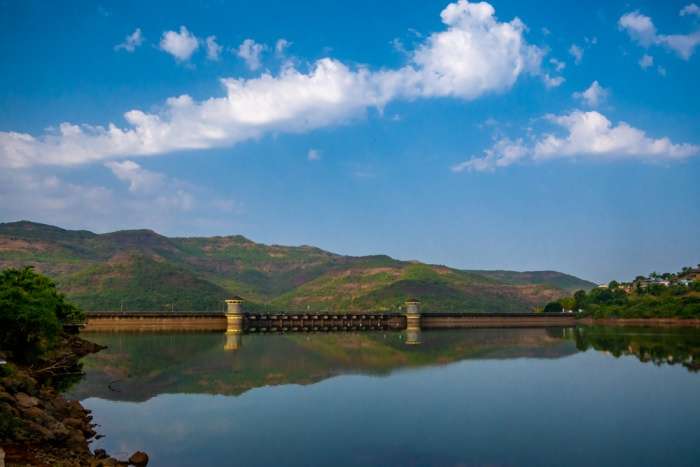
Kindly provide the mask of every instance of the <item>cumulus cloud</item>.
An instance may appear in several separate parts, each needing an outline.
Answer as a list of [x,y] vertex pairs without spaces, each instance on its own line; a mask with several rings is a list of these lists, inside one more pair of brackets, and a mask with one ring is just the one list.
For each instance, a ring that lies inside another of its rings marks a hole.
[[261,64],[260,58],[262,53],[265,49],[265,45],[257,43],[251,39],[245,39],[240,45],[236,52],[237,56],[244,60],[248,68],[252,71],[254,71],[260,68]]
[[609,94],[609,90],[603,87],[595,80],[587,89],[581,92],[577,92],[573,93],[573,97],[583,102],[590,107],[597,107],[603,103],[607,98]]
[[452,167],[452,171],[491,171],[500,167],[505,167],[524,160],[543,161],[561,158],[578,158],[602,161],[625,159],[633,159],[649,161],[678,161],[700,154],[700,146],[685,143],[679,144],[672,143],[668,137],[654,138],[647,136],[645,132],[624,122],[614,124],[602,114],[596,111],[588,111],[574,110],[568,114],[560,115],[547,115],[544,119],[560,129],[562,134],[544,133],[537,136],[527,143],[521,139],[513,140],[502,138],[491,147],[485,150],[482,156],[474,157]]
[[220,59],[220,55],[223,47],[216,42],[216,36],[208,36],[206,39],[207,55],[207,59],[214,61],[218,61]]
[[199,47],[199,41],[185,26],[181,26],[179,32],[171,31],[167,31],[163,33],[160,43],[160,48],[174,57],[177,61],[187,61]]
[[156,191],[163,186],[164,180],[164,175],[144,169],[138,164],[129,160],[119,162],[115,161],[106,162],[105,164],[119,180],[129,183],[129,191],[134,192],[148,193]]
[[655,45],[663,46],[672,50],[678,54],[683,59],[688,60],[692,55],[696,46],[700,43],[700,31],[696,31],[689,34],[673,34],[669,35],[659,34],[651,18],[636,11],[624,14],[618,21],[618,26],[623,30],[627,32],[631,39],[646,48]]
[[693,3],[687,5],[682,8],[679,14],[681,16],[694,15],[700,17],[700,8],[697,4]]
[[584,52],[582,48],[576,44],[572,44],[569,49],[569,54],[573,56],[575,64],[580,64],[582,60]]
[[275,47],[275,54],[278,56],[283,56],[288,48],[293,44],[289,41],[283,38],[276,40]]
[[136,48],[140,46],[143,42],[143,38],[142,33],[140,28],[137,28],[134,32],[126,36],[124,42],[119,44],[114,47],[115,51],[124,50],[130,53],[135,51]]
[[[307,72],[286,65],[276,76],[266,72],[253,79],[225,78],[220,81],[226,95],[197,101],[186,95],[169,98],[158,113],[133,110],[124,113],[126,127],[63,123],[39,136],[16,132],[0,132],[0,165],[7,167],[22,167],[38,165],[73,165],[113,159],[160,154],[175,151],[229,146],[275,132],[304,132],[362,117],[370,107],[380,109],[393,100],[414,100],[419,98],[448,97],[471,100],[486,94],[507,91],[523,74],[538,76],[551,86],[558,78],[544,74],[540,67],[545,51],[525,41],[525,25],[517,18],[507,22],[498,21],[491,4],[460,1],[447,6],[440,14],[446,29],[427,36],[410,54],[405,65],[399,68],[373,71],[363,66],[352,67],[332,58],[323,58],[312,64]],[[187,60],[197,47],[197,39],[183,26],[178,34],[171,31],[164,34],[160,46],[180,60]]]
[[307,159],[310,161],[317,161],[321,159],[321,153],[319,150],[315,149],[311,148],[313,149],[309,149],[307,155]]

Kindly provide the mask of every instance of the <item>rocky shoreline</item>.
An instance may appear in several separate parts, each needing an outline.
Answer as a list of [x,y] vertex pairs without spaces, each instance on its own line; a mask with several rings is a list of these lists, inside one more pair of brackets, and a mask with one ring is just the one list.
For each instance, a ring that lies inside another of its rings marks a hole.
[[141,452],[134,453],[129,460],[119,460],[111,457],[103,450],[90,451],[89,442],[99,436],[96,431],[90,411],[82,407],[78,401],[67,401],[59,391],[63,386],[81,377],[82,373],[79,361],[83,356],[100,351],[103,347],[73,335],[62,335],[60,344],[50,355],[30,365],[23,365],[13,361],[9,356],[0,355],[0,360],[9,360],[0,366],[0,467],[31,466],[80,466],[103,467],[135,465],[144,467],[148,462],[148,456]]

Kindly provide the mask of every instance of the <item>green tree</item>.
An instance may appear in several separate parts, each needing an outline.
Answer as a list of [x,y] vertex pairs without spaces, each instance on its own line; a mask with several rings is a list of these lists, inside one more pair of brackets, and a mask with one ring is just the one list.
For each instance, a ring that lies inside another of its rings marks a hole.
[[557,302],[550,302],[545,306],[544,311],[546,313],[560,313],[563,311],[563,307],[561,303]]
[[11,351],[17,359],[30,360],[45,351],[51,348],[60,332],[63,323],[82,320],[85,316],[80,309],[66,301],[64,295],[59,292],[51,279],[34,271],[31,267],[21,269],[8,269],[0,272],[0,349]]
[[559,302],[565,310],[574,310],[576,307],[576,301],[574,297],[567,297],[560,299]]
[[613,290],[618,288],[619,287],[619,283],[617,281],[613,280],[609,282],[608,287],[609,289],[613,289]]
[[575,292],[573,296],[575,303],[574,307],[576,310],[583,309],[586,302],[586,300],[587,296],[585,291],[583,290],[579,290]]

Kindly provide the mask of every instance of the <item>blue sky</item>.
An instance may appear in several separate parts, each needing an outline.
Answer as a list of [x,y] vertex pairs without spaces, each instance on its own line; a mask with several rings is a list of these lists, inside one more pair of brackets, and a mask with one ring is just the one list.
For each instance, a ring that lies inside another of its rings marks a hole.
[[533,270],[556,269],[598,281],[632,278],[639,273],[672,270],[700,262],[700,111],[699,80],[700,8],[691,2],[527,2],[495,0],[491,3],[443,2],[206,2],[196,8],[187,2],[58,2],[0,1],[1,63],[0,84],[0,221],[26,219],[101,232],[127,228],[150,228],[168,235],[240,234],[264,243],[311,244],[335,252],[357,255],[378,253],[465,268]]

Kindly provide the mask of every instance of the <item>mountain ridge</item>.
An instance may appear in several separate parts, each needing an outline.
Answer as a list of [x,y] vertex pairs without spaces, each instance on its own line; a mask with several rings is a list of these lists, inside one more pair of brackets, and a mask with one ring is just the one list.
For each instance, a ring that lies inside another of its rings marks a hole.
[[246,305],[252,310],[375,311],[397,310],[408,296],[420,297],[426,311],[529,311],[575,290],[593,288],[595,284],[568,274],[552,271],[464,270],[414,261],[401,261],[385,255],[355,256],[340,255],[310,245],[292,246],[260,244],[241,235],[202,237],[167,237],[149,229],[122,230],[101,234],[83,230],[70,230],[29,221],[0,223],[0,268],[31,266],[55,279],[67,296],[88,310],[107,309],[151,310],[172,309],[216,310],[221,308],[223,297],[240,294],[250,302]]

